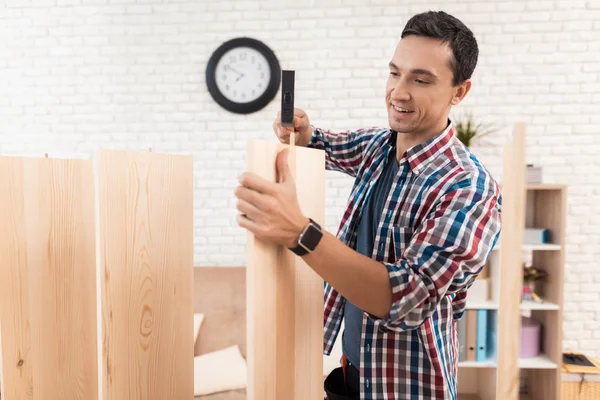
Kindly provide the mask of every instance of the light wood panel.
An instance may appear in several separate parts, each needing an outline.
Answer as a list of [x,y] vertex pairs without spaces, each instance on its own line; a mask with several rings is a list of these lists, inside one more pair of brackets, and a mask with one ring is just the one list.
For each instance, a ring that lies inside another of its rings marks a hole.
[[102,341],[101,354],[101,400],[141,399],[148,400],[193,399],[193,361],[194,343],[191,333],[193,329],[193,166],[191,156],[161,154],[154,152],[132,152],[103,150],[95,153],[95,174],[97,190],[98,270],[100,284]]
[[520,305],[522,286],[521,251],[524,236],[526,191],[525,182],[525,124],[519,123],[515,125],[511,140],[506,143],[504,150],[502,226],[500,255],[501,261],[501,279],[500,302],[501,306],[498,311],[498,363],[496,399],[515,400],[519,399],[519,381],[520,375],[518,364],[520,349]]
[[[256,238],[248,232],[247,257],[247,327],[248,400],[277,400],[281,399],[314,400],[323,399],[323,280],[300,258],[284,247],[271,245]],[[294,147],[289,160],[291,169],[295,175],[299,202],[304,214],[323,226],[325,205],[325,160],[323,151],[301,147]],[[248,143],[248,170],[272,181],[276,180],[275,162],[277,154],[288,145],[256,140]]]
[[[535,205],[534,222],[535,226],[550,229],[550,242],[561,246],[559,251],[534,251],[532,260],[533,265],[545,269],[549,275],[547,281],[543,283],[542,296],[558,306],[558,310],[539,312],[535,313],[533,317],[542,323],[542,350],[558,366],[562,365],[562,337],[564,273],[566,219],[566,185],[553,185],[552,188],[537,189],[535,193]],[[561,374],[560,367],[551,370],[541,371],[536,371],[532,375],[531,385],[534,399],[540,399],[551,400],[558,399],[562,389]]]
[[91,161],[45,158],[0,157],[0,186],[4,190],[0,200],[0,273],[0,325],[2,369],[2,398],[8,400],[46,400],[50,399],[97,400],[97,339],[95,283],[94,191]]

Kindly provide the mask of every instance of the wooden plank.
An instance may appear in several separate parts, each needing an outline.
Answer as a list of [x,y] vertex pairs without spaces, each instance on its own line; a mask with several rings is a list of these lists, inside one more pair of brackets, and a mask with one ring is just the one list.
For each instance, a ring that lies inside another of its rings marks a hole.
[[501,237],[501,281],[498,336],[498,369],[496,398],[506,400],[519,400],[519,384],[520,372],[518,366],[518,361],[520,350],[520,336],[514,334],[520,331],[520,304],[522,288],[522,275],[521,252],[514,250],[522,247],[525,223],[525,197],[526,193],[525,178],[525,125],[519,122],[515,127],[512,140],[506,143],[504,150],[502,226]]
[[140,400],[193,399],[193,359],[194,343],[191,333],[193,329],[193,169],[192,158],[188,156],[159,154],[150,152],[103,151],[95,153],[98,255],[102,328],[101,369],[101,400],[139,399]]
[[0,325],[2,369],[2,398],[8,400],[97,399],[98,378],[97,367],[97,337],[95,284],[96,286],[93,176],[91,161],[45,158],[0,157],[0,186],[4,189],[0,200],[0,281]]
[[[541,291],[543,298],[553,302],[557,305],[558,311],[551,313],[538,312],[535,316],[542,324],[544,353],[558,366],[562,365],[562,331],[563,309],[564,273],[565,243],[566,221],[566,185],[557,185],[556,189],[540,191],[535,197],[534,212],[534,226],[544,227],[550,230],[550,236],[551,242],[560,246],[560,250],[551,252],[533,252],[533,265],[542,266],[549,274],[549,278],[542,286],[543,290]],[[533,374],[532,383],[534,398],[541,398],[550,400],[557,399],[557,393],[561,393],[561,372],[559,367],[551,371],[538,371]]]
[[[323,280],[301,259],[287,249],[258,240],[249,231],[247,249],[247,326],[248,400],[309,399],[323,399]],[[290,158],[291,168],[296,177],[298,200],[304,215],[309,216],[323,226],[325,205],[325,160],[323,151],[296,146]],[[248,170],[274,182],[276,178],[275,160],[278,152],[289,146],[281,144],[255,140],[248,143]]]

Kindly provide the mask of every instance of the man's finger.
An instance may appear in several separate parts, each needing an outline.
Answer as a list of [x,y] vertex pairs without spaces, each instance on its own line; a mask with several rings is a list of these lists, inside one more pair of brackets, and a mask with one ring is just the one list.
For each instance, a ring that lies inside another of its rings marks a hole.
[[289,149],[282,149],[277,156],[276,162],[277,168],[277,180],[279,183],[284,182],[292,178],[292,174],[288,162],[289,156],[288,158]]
[[253,173],[249,172],[246,172],[240,176],[239,181],[241,185],[245,187],[261,193],[270,194],[274,193],[276,190],[276,184],[265,179]]
[[236,218],[239,226],[245,229],[246,229],[256,235],[259,231],[260,231],[259,226],[256,222],[252,221],[246,216],[239,214],[238,214]]
[[256,222],[263,213],[262,211],[253,205],[246,201],[242,199],[238,199],[237,205],[236,206],[237,210],[243,214],[249,219]]
[[235,196],[240,200],[242,200],[250,204],[256,208],[260,210],[264,210],[268,205],[268,197],[258,192],[243,186],[238,186],[235,192]]

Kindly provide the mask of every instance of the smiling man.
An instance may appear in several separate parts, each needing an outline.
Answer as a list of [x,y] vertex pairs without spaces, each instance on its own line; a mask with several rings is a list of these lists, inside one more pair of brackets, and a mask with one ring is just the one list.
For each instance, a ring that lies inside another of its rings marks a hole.
[[[451,107],[460,103],[471,89],[471,77],[478,60],[478,46],[472,32],[456,18],[443,12],[426,12],[412,17],[407,23],[390,62],[385,97],[389,127],[334,132],[314,127],[304,111],[295,109],[294,128],[297,133],[296,144],[325,150],[327,169],[342,172],[356,179],[337,236],[322,229],[300,210],[293,180],[287,165],[287,151],[282,151],[277,160],[278,182],[269,182],[251,173],[243,174],[236,192],[239,212],[238,223],[262,239],[286,246],[298,254],[325,280],[324,325],[324,352],[329,355],[344,320],[342,367],[334,370],[324,383],[329,399],[457,399],[457,349],[456,320],[464,314],[467,291],[483,267],[500,233],[501,198],[497,184],[483,165],[456,137],[449,116]],[[289,143],[290,131],[282,127],[279,114],[273,125],[280,142]]]

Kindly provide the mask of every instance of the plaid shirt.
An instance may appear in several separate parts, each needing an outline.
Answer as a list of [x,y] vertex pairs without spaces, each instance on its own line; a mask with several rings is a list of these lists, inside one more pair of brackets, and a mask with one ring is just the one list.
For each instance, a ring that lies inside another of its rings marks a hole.
[[[365,312],[363,316],[360,377],[362,399],[386,400],[411,399],[456,399],[458,346],[455,321],[464,314],[467,291],[484,265],[499,235],[500,229],[501,197],[497,183],[472,153],[455,137],[453,125],[449,120],[448,127],[437,136],[408,150],[400,161],[398,174],[390,189],[377,230],[372,257],[387,268],[393,292],[393,303],[389,315],[382,319]],[[309,147],[325,150],[327,169],[342,172],[356,179],[337,237],[354,250],[357,239],[357,228],[362,209],[383,169],[389,154],[396,151],[396,132],[389,129],[374,128],[336,133],[313,127],[313,134]],[[324,315],[324,354],[329,355],[340,330],[345,298],[330,285],[325,282]]]

